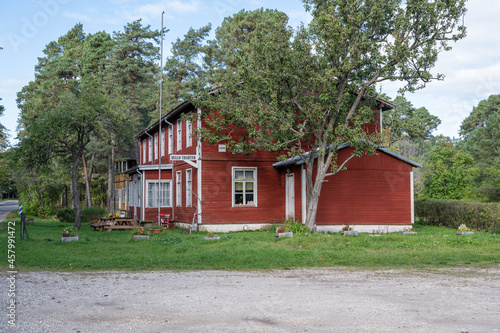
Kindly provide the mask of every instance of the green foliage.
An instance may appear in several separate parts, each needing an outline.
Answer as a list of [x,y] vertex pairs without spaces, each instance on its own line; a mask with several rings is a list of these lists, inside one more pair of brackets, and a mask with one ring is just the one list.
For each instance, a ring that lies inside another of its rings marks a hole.
[[[8,142],[7,137],[8,139],[7,130],[0,122],[0,153],[4,151],[7,147],[8,146]],[[0,105],[0,117],[3,116],[4,111],[5,109],[3,105]],[[2,99],[3,98],[0,98],[0,102]]]
[[415,216],[419,218],[420,223],[428,225],[440,226],[444,226],[456,229],[462,224],[466,224],[469,227],[476,230],[481,230],[495,232],[500,225],[500,203],[484,203],[448,200],[424,199],[415,201]]
[[417,140],[415,139],[426,140],[432,137],[432,132],[440,125],[441,121],[437,116],[431,115],[425,107],[422,107],[417,109],[403,96],[399,96],[391,103],[395,103],[396,109],[385,111],[383,115],[383,122],[384,132],[391,134],[391,141],[397,141],[402,139]]
[[306,226],[301,223],[294,221],[287,221],[285,224],[286,230],[289,232],[293,232],[295,236],[296,235],[301,235],[309,232],[309,231]]
[[211,24],[196,30],[191,27],[182,40],[178,38],[172,45],[172,55],[168,57],[164,69],[163,98],[164,110],[167,111],[174,108],[182,101],[190,99],[194,92],[205,88],[206,84],[206,76],[207,65],[205,61],[207,56],[210,52],[209,47],[203,43],[210,33]]
[[474,195],[472,193],[473,181],[479,171],[475,167],[473,158],[467,153],[461,150],[458,150],[450,143],[442,145],[437,145],[432,150],[428,161],[425,165],[425,172],[423,176],[424,180],[425,194],[426,198],[443,199],[459,199],[470,198]]
[[62,222],[73,223],[75,220],[75,209],[68,207],[64,207],[66,208],[62,208],[55,210],[54,215]]
[[[90,222],[106,215],[106,209],[99,207],[87,207],[82,209],[82,222]],[[55,210],[55,214],[60,221],[69,223],[74,222],[75,218],[75,209],[67,207]]]
[[463,148],[473,156],[479,169],[478,186],[477,192],[485,196],[490,200],[495,201],[500,201],[500,100],[500,95],[491,95],[488,99],[480,102],[477,107],[474,107],[472,112],[462,123],[460,133],[464,141]]
[[82,222],[90,222],[106,215],[106,209],[101,207],[86,207],[82,209]]

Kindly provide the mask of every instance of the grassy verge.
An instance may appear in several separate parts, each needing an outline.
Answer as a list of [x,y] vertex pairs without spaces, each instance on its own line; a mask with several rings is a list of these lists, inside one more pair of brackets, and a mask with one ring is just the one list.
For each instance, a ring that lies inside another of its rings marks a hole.
[[[441,227],[417,226],[418,235],[383,234],[375,236],[361,233],[359,237],[342,236],[338,234],[314,234],[308,233],[288,238],[277,239],[271,231],[240,232],[220,234],[220,240],[204,240],[205,233],[182,234],[178,229],[151,236],[149,240],[133,240],[130,231],[116,231],[106,232],[95,231],[87,224],[79,232],[79,242],[62,243],[60,235],[63,228],[69,224],[50,220],[36,219],[34,225],[28,226],[29,241],[19,241],[20,222],[15,214],[5,221],[16,220],[15,265],[17,270],[146,270],[169,269],[179,270],[202,269],[241,270],[313,267],[349,266],[364,268],[436,267],[470,265],[483,267],[500,263],[500,235],[477,232],[471,236],[455,236],[455,230]],[[0,224],[0,249],[1,267],[7,269],[7,223]]]

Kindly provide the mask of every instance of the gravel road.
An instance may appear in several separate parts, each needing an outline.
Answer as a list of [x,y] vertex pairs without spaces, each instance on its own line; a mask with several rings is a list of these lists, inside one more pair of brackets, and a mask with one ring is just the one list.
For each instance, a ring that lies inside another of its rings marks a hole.
[[[410,332],[500,332],[500,265],[486,269],[385,270],[370,271],[341,268],[329,268],[244,272],[208,271],[96,272],[63,273],[59,272],[18,272],[15,276],[16,302],[16,327],[9,326],[7,313],[1,319],[0,332],[100,332]],[[2,308],[7,312],[9,280],[5,271],[2,275]]]

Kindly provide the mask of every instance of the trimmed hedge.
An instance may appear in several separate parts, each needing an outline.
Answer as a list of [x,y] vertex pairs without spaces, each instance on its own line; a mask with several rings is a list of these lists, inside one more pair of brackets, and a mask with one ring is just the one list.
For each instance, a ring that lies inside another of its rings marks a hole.
[[[89,208],[82,208],[82,222],[88,222],[99,219],[101,217],[106,215],[106,209],[98,207],[91,207]],[[67,207],[68,208],[64,208],[58,209],[55,213],[59,220],[63,222],[67,222],[70,223],[74,222],[75,218],[75,209]]]
[[426,225],[444,226],[456,229],[462,224],[466,224],[469,228],[477,230],[489,231],[495,233],[500,231],[500,203],[483,203],[452,200],[423,199],[415,201],[415,216],[419,218],[420,223]]

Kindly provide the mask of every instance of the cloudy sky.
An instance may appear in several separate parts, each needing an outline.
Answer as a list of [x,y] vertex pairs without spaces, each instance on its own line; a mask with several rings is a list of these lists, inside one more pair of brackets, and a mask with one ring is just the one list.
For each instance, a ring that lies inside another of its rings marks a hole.
[[[289,15],[291,26],[295,27],[301,22],[309,23],[310,17],[305,11],[300,0],[145,0],[141,1],[129,0],[19,0],[17,1],[3,1],[0,8],[0,53],[0,103],[6,110],[0,122],[9,129],[12,143],[16,135],[18,112],[16,104],[16,93],[30,81],[34,79],[34,67],[44,48],[49,42],[64,34],[77,23],[82,23],[86,33],[122,31],[125,24],[140,18],[154,29],[159,29],[161,24],[161,12],[165,11],[164,26],[171,31],[165,35],[165,57],[171,44],[175,39],[184,35],[190,27],[198,28],[211,22],[213,30],[218,27],[224,18],[244,9],[250,10],[262,7],[281,10]],[[500,92],[500,0],[469,0],[465,23],[468,28],[468,36],[454,45],[451,52],[443,53],[440,57],[435,71],[446,75],[445,81],[431,83],[424,89],[412,94],[407,94],[407,98],[417,107],[425,107],[433,114],[438,116],[443,122],[436,133],[457,138],[460,124],[478,102]],[[384,93],[395,98],[397,86],[384,84],[381,88]]]

